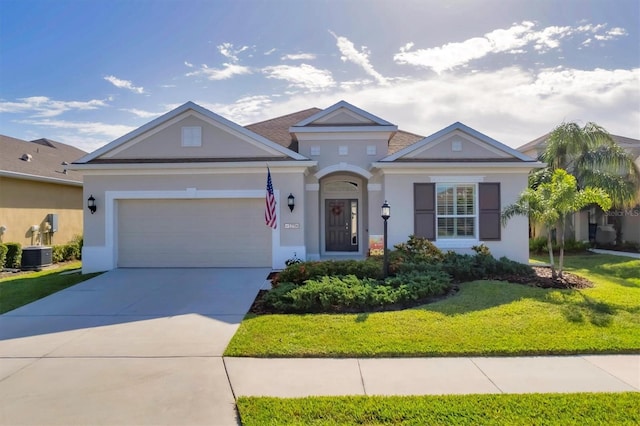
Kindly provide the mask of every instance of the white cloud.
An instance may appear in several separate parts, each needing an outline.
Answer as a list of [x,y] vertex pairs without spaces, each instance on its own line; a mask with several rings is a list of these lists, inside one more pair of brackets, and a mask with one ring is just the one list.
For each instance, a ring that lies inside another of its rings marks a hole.
[[46,128],[47,134],[52,134],[51,138],[77,147],[86,151],[92,151],[108,142],[134,130],[134,126],[121,125],[117,124],[109,124],[98,122],[76,122],[72,121],[44,119],[38,120],[28,119],[30,120],[19,120],[16,122],[33,126]]
[[628,35],[628,34],[625,29],[618,27],[614,27],[603,35],[597,34],[594,36],[597,40],[602,41],[607,41],[616,39],[622,36],[624,36]]
[[331,71],[319,69],[307,64],[302,64],[298,66],[281,65],[265,67],[262,71],[268,78],[284,80],[288,82],[290,87],[304,89],[311,92],[316,92],[325,90],[335,86],[336,84],[330,72]]
[[316,55],[311,53],[300,53],[296,54],[291,54],[283,55],[280,60],[312,60],[316,59]]
[[139,117],[143,118],[147,118],[156,117],[162,114],[162,113],[151,112],[133,108],[128,109],[124,108],[120,110],[124,111],[129,112]]
[[225,42],[221,45],[217,46],[218,49],[221,54],[233,62],[238,62],[239,59],[237,55],[242,52],[248,49],[248,46],[243,46],[239,49],[235,49],[232,43]]
[[277,49],[275,48],[273,48],[269,50],[263,53],[265,54],[263,55],[267,55],[267,56],[272,54],[272,53],[276,52]]
[[[536,24],[529,21],[514,24],[506,29],[497,29],[487,33],[480,37],[475,37],[459,42],[448,43],[444,45],[430,48],[413,50],[415,44],[410,42],[400,48],[400,52],[394,55],[394,62],[401,64],[408,64],[432,70],[439,74],[445,71],[452,70],[466,65],[473,60],[482,58],[490,54],[504,53],[517,54],[526,53],[525,47],[531,44],[536,52],[543,53],[560,48],[561,40],[577,33],[595,33],[603,29],[604,25],[595,25],[589,24],[576,27],[564,26],[551,26],[536,30]],[[607,39],[626,34],[625,30],[621,28],[614,28],[603,35],[594,34],[595,39]],[[589,45],[589,40],[582,44]]]
[[77,101],[64,101],[54,100],[44,96],[33,96],[35,97],[20,98],[15,102],[0,101],[0,112],[11,113],[28,113],[35,117],[52,117],[57,116],[65,112],[73,110],[94,110],[102,107],[106,107],[107,103],[103,100]]
[[299,93],[282,100],[276,100],[253,121],[258,121],[312,107],[325,108],[342,99],[396,124],[403,130],[427,136],[455,122],[460,121],[483,133],[512,147],[517,147],[550,131],[563,121],[596,122],[615,134],[640,138],[640,113],[636,102],[640,95],[640,69],[628,70],[608,70],[546,69],[539,72],[515,67],[502,69],[457,75],[447,73],[427,79],[415,78],[395,81],[391,86],[364,86],[356,88],[339,86],[335,90],[309,94]]
[[195,71],[187,73],[186,76],[203,76],[210,80],[225,80],[237,75],[251,74],[250,68],[245,66],[235,64],[227,63],[223,63],[223,68],[219,69],[214,68],[210,68],[205,64],[202,65],[201,68]]
[[362,46],[361,51],[358,51],[352,42],[344,36],[337,36],[334,32],[328,31],[336,38],[337,46],[342,54],[341,59],[344,62],[351,62],[363,68],[365,72],[381,84],[388,84],[387,80],[379,73],[375,70],[369,60],[370,52],[366,46]]
[[113,85],[118,88],[122,88],[127,89],[135,93],[140,94],[144,94],[145,92],[143,87],[138,87],[134,86],[132,82],[127,80],[123,80],[116,77],[112,75],[110,75],[103,78],[107,81]]
[[193,68],[194,66],[193,64],[186,61],[184,61],[184,65],[190,68]]

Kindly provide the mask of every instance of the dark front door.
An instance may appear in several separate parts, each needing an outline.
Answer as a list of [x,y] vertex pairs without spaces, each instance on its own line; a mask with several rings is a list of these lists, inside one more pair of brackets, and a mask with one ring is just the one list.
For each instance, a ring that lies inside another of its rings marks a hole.
[[358,201],[355,199],[327,199],[325,202],[325,250],[339,252],[358,251]]

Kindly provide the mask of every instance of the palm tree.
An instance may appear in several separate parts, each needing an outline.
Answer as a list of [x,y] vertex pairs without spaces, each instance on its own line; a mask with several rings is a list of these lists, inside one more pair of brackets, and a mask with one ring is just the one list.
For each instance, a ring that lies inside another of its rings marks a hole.
[[[550,134],[544,150],[539,156],[540,161],[547,163],[547,168],[534,172],[530,177],[530,187],[535,188],[543,182],[548,182],[556,169],[563,169],[575,176],[579,188],[593,187],[605,190],[610,197],[614,208],[622,209],[632,207],[640,202],[640,171],[631,156],[613,140],[612,136],[602,127],[590,121],[583,128],[573,122],[559,124]],[[621,237],[620,231],[617,239]]]
[[[544,224],[547,229],[547,243],[549,254],[552,277],[563,278],[564,241],[564,234],[567,216],[591,204],[597,204],[604,210],[611,208],[611,200],[608,194],[601,188],[590,188],[578,189],[576,178],[562,169],[556,169],[551,176],[551,181],[539,184],[536,189],[528,188],[518,197],[515,203],[506,207],[502,214],[503,224],[515,215],[528,215],[530,219]],[[551,229],[557,224],[559,225],[560,237],[560,249],[557,275],[555,268],[551,235]]]

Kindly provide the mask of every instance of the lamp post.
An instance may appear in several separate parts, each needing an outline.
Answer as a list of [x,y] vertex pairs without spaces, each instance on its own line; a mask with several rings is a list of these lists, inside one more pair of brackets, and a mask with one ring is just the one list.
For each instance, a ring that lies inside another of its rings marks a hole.
[[384,221],[384,245],[383,268],[383,275],[385,279],[388,275],[389,267],[387,237],[387,221],[390,216],[390,206],[386,200],[385,201],[381,208],[381,216]]

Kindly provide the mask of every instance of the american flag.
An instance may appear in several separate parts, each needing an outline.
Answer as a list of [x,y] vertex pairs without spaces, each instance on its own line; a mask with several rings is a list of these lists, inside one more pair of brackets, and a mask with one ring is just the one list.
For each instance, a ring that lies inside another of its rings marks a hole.
[[276,204],[270,172],[268,167],[267,184],[266,188],[265,211],[265,219],[266,225],[273,229],[277,229],[276,212]]

